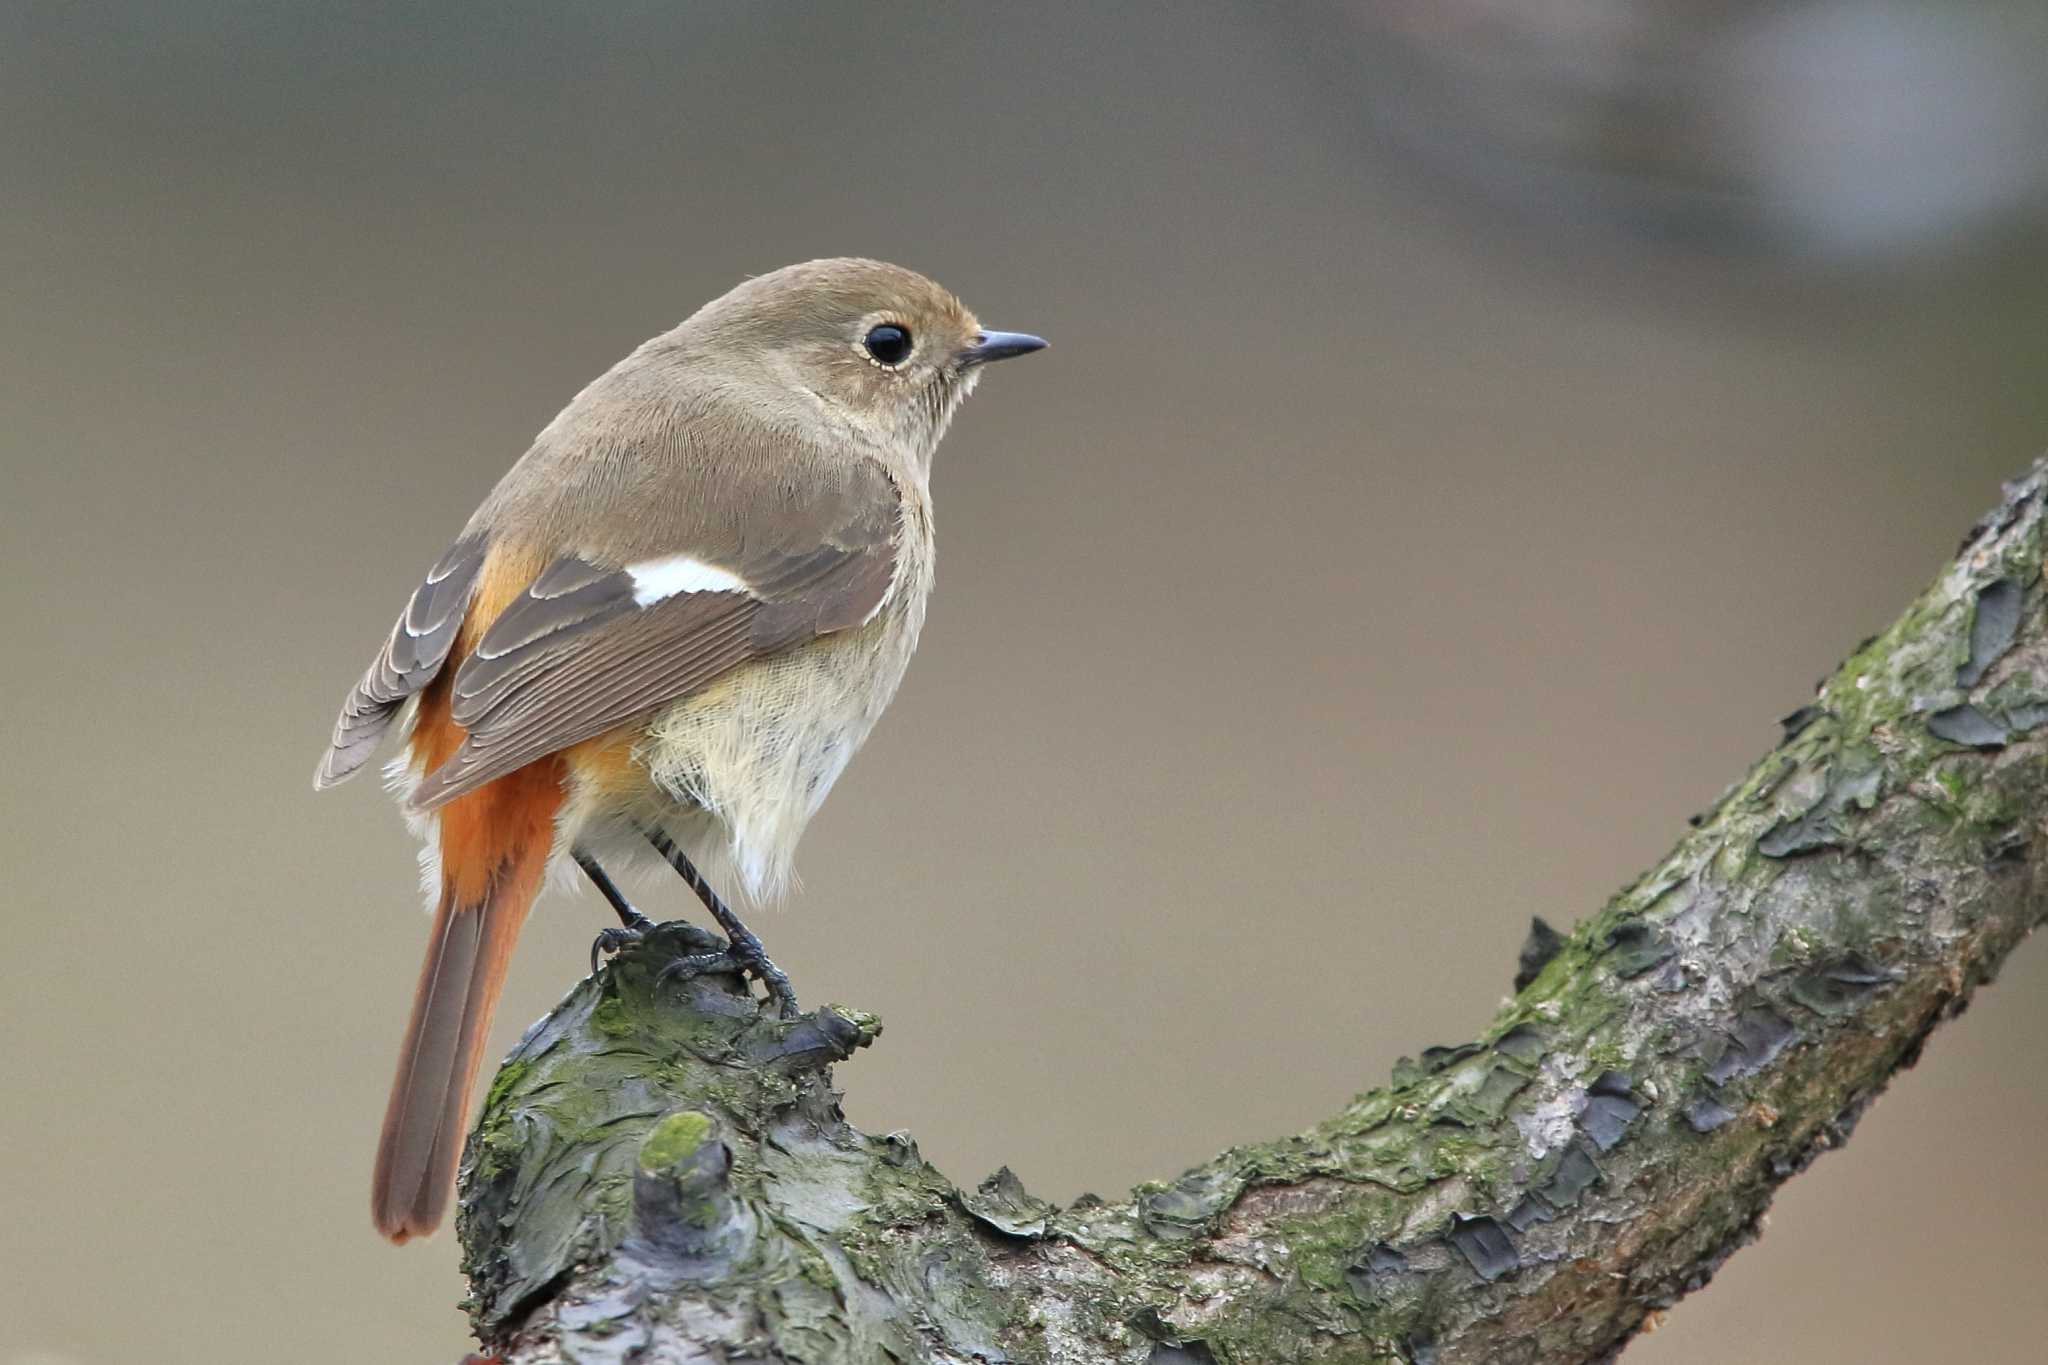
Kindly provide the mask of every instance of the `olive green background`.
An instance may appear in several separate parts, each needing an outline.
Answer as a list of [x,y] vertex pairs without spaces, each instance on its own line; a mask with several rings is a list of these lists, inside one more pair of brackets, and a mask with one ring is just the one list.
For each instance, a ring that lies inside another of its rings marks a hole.
[[[2039,243],[2009,239],[1947,262],[1822,276],[1761,257],[1542,230],[1480,208],[1380,146],[1311,30],[1236,6],[797,7],[336,7],[205,4],[108,10],[12,6],[0,47],[0,678],[6,895],[0,935],[0,1363],[454,1361],[465,1347],[452,1238],[394,1251],[368,1228],[367,1165],[422,941],[411,840],[372,779],[315,799],[308,780],[337,704],[422,572],[524,443],[585,380],[743,275],[820,254],[879,254],[934,274],[996,326],[1042,332],[1054,348],[991,374],[938,457],[939,587],[917,665],[805,844],[805,894],[757,923],[804,995],[879,1011],[887,1035],[838,1074],[857,1123],[912,1130],[925,1153],[965,1184],[1005,1162],[1052,1198],[1169,1174],[1233,1141],[1302,1127],[1424,1045],[1470,1036],[1502,997],[1530,914],[1567,924],[1635,874],[1774,739],[1774,720],[1929,579],[2006,476],[2048,445],[2048,277]],[[1630,1362],[2037,1360],[2048,1329],[2037,1232],[2048,1209],[2048,956],[2030,948],[1867,1117],[1850,1145],[1786,1188],[1764,1238],[1629,1354]],[[526,931],[498,1028],[505,1046],[577,977],[602,904],[554,893]],[[679,914],[682,888],[651,884],[646,908]]]

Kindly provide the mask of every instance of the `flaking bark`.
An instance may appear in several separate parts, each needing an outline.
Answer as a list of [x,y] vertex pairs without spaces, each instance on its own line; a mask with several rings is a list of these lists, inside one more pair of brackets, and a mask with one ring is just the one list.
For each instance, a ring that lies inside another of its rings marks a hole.
[[1007,1171],[962,1191],[922,1160],[909,1137],[861,1134],[840,1116],[828,1069],[880,1032],[872,1018],[832,1007],[789,1022],[768,1018],[725,976],[654,989],[661,962],[703,943],[678,925],[583,982],[523,1040],[497,1076],[465,1161],[460,1224],[479,1337],[508,1362],[1020,1362],[1271,1365],[1281,1362],[1570,1362],[1604,1360],[1749,1240],[1777,1185],[1845,1138],[1869,1101],[2048,911],[2048,605],[2042,588],[2045,461],[2013,485],[1932,588],[1785,719],[1783,740],[1651,870],[1561,941],[1534,936],[1522,962],[1527,983],[1472,1044],[1432,1049],[1303,1134],[1238,1148],[1120,1202],[1055,1207],[1029,1195]]

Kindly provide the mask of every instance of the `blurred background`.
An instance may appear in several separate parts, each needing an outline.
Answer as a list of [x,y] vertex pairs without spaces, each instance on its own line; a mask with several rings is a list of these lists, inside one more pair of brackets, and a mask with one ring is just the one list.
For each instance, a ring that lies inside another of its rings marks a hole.
[[[838,1074],[856,1123],[908,1130],[963,1185],[1007,1161],[1044,1196],[1108,1193],[1326,1114],[1422,1045],[1471,1036],[1502,998],[1529,915],[1573,921],[1662,853],[1857,639],[1889,622],[2048,436],[2043,10],[2035,3],[1432,0],[1347,6],[324,5],[11,5],[0,23],[0,673],[9,760],[0,793],[9,893],[0,924],[0,1365],[101,1365],[142,1360],[454,1362],[465,1348],[453,1238],[393,1251],[367,1225],[367,1165],[423,940],[410,839],[372,780],[315,800],[308,779],[336,707],[423,570],[530,437],[589,378],[744,275],[821,254],[878,254],[936,275],[995,325],[1045,333],[1055,349],[987,382],[939,456],[940,589],[907,686],[805,844],[806,895],[758,924],[809,1000],[878,1010],[887,1036]],[[2039,1360],[2048,1309],[2038,1285],[2048,954],[2027,949],[1835,1153],[1783,1192],[1765,1237],[1628,1354],[1630,1362]],[[504,1046],[575,980],[603,906],[558,894],[530,923],[499,1024]]]

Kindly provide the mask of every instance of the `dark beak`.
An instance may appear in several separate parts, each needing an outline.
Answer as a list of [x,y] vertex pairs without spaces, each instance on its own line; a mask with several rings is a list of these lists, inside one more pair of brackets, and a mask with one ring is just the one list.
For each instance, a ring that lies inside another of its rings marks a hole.
[[1049,344],[1040,337],[1023,333],[985,330],[977,334],[975,342],[961,353],[960,366],[964,368],[1031,353],[1045,348]]

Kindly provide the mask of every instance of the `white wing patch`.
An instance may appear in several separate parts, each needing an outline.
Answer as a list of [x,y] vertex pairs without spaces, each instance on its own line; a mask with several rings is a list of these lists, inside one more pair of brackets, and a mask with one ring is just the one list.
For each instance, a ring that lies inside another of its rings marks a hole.
[[628,565],[623,569],[633,583],[633,599],[637,606],[645,607],[682,593],[746,591],[747,584],[734,574],[686,555],[675,555]]

